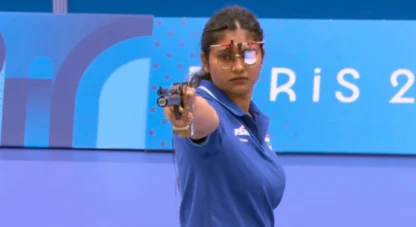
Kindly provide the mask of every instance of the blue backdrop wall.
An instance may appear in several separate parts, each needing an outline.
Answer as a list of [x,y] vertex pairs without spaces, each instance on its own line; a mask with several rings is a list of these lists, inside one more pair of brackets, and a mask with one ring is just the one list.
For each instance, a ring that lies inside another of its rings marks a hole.
[[[175,173],[171,154],[135,152],[170,150],[169,127],[155,103],[155,88],[183,79],[192,67],[198,67],[198,38],[204,22],[214,11],[233,2],[212,1],[208,3],[186,2],[163,2],[143,4],[138,1],[89,1],[69,0],[68,7],[70,13],[102,13],[91,15],[52,15],[52,1],[3,1],[0,5],[0,11],[15,11],[0,14],[0,98],[2,105],[0,168],[0,219],[3,226],[178,226],[179,193],[175,189]],[[346,156],[340,154],[415,154],[415,144],[412,139],[416,126],[411,114],[415,112],[414,64],[411,57],[415,47],[412,39],[416,22],[409,21],[337,20],[333,19],[414,19],[410,3],[380,1],[346,2],[303,1],[271,2],[240,2],[258,14],[265,29],[268,55],[255,98],[266,112],[274,118],[270,133],[274,148],[279,152],[288,175],[288,189],[282,205],[276,212],[277,226],[410,226],[415,226],[414,216],[416,160],[410,157]],[[95,148],[136,149],[131,152],[90,150]],[[23,147],[44,147],[58,150],[32,150]],[[406,99],[392,98],[401,91]],[[87,150],[61,150],[57,148],[82,148]],[[295,18],[318,18],[324,20],[300,20]],[[304,153],[320,153],[320,155],[308,155]],[[48,12],[36,14],[26,12]]]
[[[3,88],[0,94],[2,104],[1,145],[11,147],[159,150],[170,150],[171,127],[164,118],[163,113],[156,105],[156,91],[159,86],[170,86],[173,82],[184,81],[190,71],[200,66],[198,40],[207,18],[189,18],[157,17],[144,15],[44,14],[18,13],[2,13],[0,17],[0,66]],[[290,19],[260,19],[265,32],[267,53],[253,99],[271,119],[269,137],[275,150],[280,152],[410,154],[415,154],[416,143],[412,136],[416,133],[416,122],[411,118],[416,111],[414,82],[416,69],[411,56],[416,50],[414,42],[416,22],[408,21],[378,21]],[[25,37],[31,37],[30,43]]]

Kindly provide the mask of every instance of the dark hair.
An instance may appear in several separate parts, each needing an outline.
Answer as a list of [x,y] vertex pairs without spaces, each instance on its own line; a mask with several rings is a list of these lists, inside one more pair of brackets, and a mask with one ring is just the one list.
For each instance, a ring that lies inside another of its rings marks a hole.
[[[237,23],[239,24],[240,28],[247,30],[251,33],[255,41],[262,41],[264,37],[263,30],[260,25],[256,17],[252,12],[245,8],[236,5],[234,6],[226,7],[218,12],[213,16],[210,19],[205,25],[201,39],[201,50],[208,60],[210,46],[216,43],[221,39],[224,34],[223,31],[228,30],[234,31],[238,28]],[[205,71],[202,68],[200,71],[190,75],[190,79],[192,83],[197,85],[201,79],[211,80],[211,76],[210,73]],[[261,51],[264,56],[264,49],[262,44],[261,46]]]

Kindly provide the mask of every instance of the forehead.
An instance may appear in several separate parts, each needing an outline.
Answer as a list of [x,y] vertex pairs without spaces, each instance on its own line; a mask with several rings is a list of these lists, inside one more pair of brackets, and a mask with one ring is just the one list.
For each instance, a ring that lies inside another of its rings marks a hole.
[[253,38],[253,37],[250,32],[245,29],[237,28],[237,29],[233,31],[229,30],[224,31],[220,38],[216,44],[227,44],[231,42],[232,39],[235,43],[244,42],[254,41]]

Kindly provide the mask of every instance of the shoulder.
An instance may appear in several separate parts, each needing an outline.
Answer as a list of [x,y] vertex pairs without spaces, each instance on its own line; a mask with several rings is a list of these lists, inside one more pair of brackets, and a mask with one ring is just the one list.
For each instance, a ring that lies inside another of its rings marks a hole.
[[209,90],[206,87],[200,86],[197,88],[196,89],[196,95],[202,97],[207,100],[210,104],[213,103],[217,104],[218,102],[218,98]]
[[224,118],[227,113],[225,110],[225,107],[222,105],[221,104],[218,98],[215,94],[205,87],[201,86],[196,89],[196,95],[205,99],[217,113],[220,118],[220,126],[221,124],[221,118]]

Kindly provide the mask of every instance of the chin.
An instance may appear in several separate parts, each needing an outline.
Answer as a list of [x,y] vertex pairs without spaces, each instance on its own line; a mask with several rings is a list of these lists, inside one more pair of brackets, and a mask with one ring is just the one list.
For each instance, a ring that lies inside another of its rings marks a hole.
[[231,88],[230,87],[229,92],[236,95],[242,95],[242,96],[246,95],[251,94],[253,89],[251,88],[253,87],[247,86],[235,86]]

